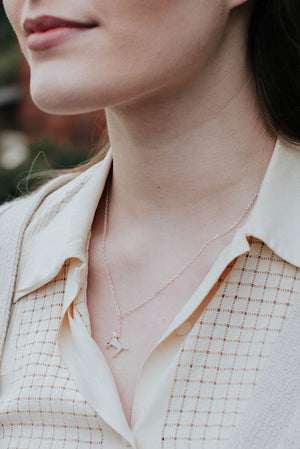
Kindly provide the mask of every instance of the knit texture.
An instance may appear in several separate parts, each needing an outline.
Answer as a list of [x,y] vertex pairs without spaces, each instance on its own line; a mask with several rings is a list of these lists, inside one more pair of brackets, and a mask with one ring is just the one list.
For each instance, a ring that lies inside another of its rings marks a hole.
[[276,348],[271,357],[268,365],[260,378],[251,400],[246,409],[237,428],[236,432],[228,449],[300,449],[300,432],[299,428],[300,410],[299,404],[300,400],[300,302],[299,295],[291,308],[277,342]]
[[[57,296],[57,304],[37,304],[35,294],[28,296],[29,309],[24,311],[23,318],[28,321],[22,323],[29,333],[20,335],[18,346],[20,358],[17,362],[27,369],[27,377],[18,376],[17,381],[27,388],[25,400],[32,411],[26,416],[27,422],[17,426],[9,424],[10,417],[6,413],[5,429],[7,441],[11,440],[19,430],[19,442],[6,446],[20,448],[51,447],[51,432],[56,432],[58,445],[67,442],[71,436],[66,433],[70,424],[68,419],[75,421],[74,408],[77,403],[80,416],[94,421],[93,426],[88,426],[86,435],[81,434],[83,447],[96,443],[103,445],[103,430],[98,417],[88,405],[80,394],[67,369],[62,364],[58,354],[48,350],[49,360],[49,372],[45,374],[44,357],[48,354],[43,352],[48,341],[43,339],[43,335],[52,338],[57,331],[55,327],[55,315],[62,303]],[[300,298],[293,295],[289,312],[279,325],[280,335],[274,342],[275,349],[252,385],[254,388],[246,407],[235,424],[228,449],[295,449],[299,449],[299,403],[300,317]],[[48,184],[39,192],[4,206],[0,210],[0,303],[2,314],[0,325],[1,354],[9,319],[21,246],[25,229],[32,216],[39,207],[45,197],[68,180],[61,177]],[[200,447],[194,432],[192,440],[180,440],[180,434],[185,431],[180,418],[181,413],[175,402],[178,391],[182,402],[184,387],[189,394],[190,383],[184,373],[188,366],[184,359],[191,349],[201,355],[203,351],[203,345],[199,346],[203,324],[212,325],[209,315],[213,310],[208,308],[206,313],[194,328],[185,344],[186,353],[183,352],[178,361],[178,376],[174,380],[174,393],[170,400],[170,407],[166,414],[166,428],[161,447],[175,449]],[[56,403],[49,401],[47,408],[54,425],[48,427],[49,419],[40,418],[41,427],[36,428],[32,414],[41,415],[35,407],[40,407],[47,395],[59,393],[58,385],[62,380],[73,386],[65,393],[70,396],[63,406],[71,405],[62,427],[59,421],[61,401],[58,397]],[[54,321],[46,323],[30,319],[30,313],[38,313],[37,307],[41,307],[40,314],[46,313],[46,307],[58,306],[54,311]],[[49,383],[39,390],[43,396],[30,397],[31,386],[30,377],[40,376],[40,381]],[[209,387],[209,376],[205,378],[204,366],[193,362],[189,365],[192,370],[203,369],[201,376],[194,376],[196,382],[205,381]],[[40,373],[31,362],[35,355],[30,349],[39,344],[41,349],[38,354]],[[56,296],[62,291],[66,275],[62,272],[57,279]],[[47,327],[41,328],[40,341],[35,337],[38,323]],[[221,355],[209,347],[207,358]],[[22,359],[23,338],[27,338],[28,346]],[[247,308],[240,311],[245,314],[245,319],[251,317]],[[60,365],[53,367],[58,371],[53,371],[51,363],[56,361]],[[31,444],[33,430],[38,439]],[[177,431],[168,433],[175,422]],[[189,416],[189,432],[194,425]],[[47,331],[53,324],[55,329],[47,335]],[[206,376],[211,366],[205,364]],[[27,424],[26,435],[24,439],[24,424]],[[222,279],[222,285],[226,287],[226,279]],[[88,440],[91,430],[96,432]],[[79,441],[77,436],[72,447]],[[63,378],[59,377],[61,372],[65,373]],[[193,399],[200,400],[200,394]],[[13,400],[11,406],[17,406]],[[202,337],[202,345],[206,341]],[[49,285],[44,288],[54,288]],[[232,325],[230,319],[227,324]],[[258,286],[257,280],[253,283]],[[223,293],[226,297],[226,288]]]
[[[295,425],[286,428],[295,403],[292,393],[297,385],[297,377],[289,377],[283,365],[268,367],[269,356],[285,328],[285,317],[299,289],[300,277],[299,269],[287,263],[275,255],[260,241],[253,239],[250,243],[251,251],[230,264],[219,280],[215,295],[200,316],[178,353],[172,388],[161,426],[152,432],[161,432],[161,449],[171,449],[222,448],[228,439],[231,446],[241,449],[251,447],[262,448],[261,439],[275,448],[284,437],[283,449],[296,449]],[[85,399],[58,350],[58,335],[66,289],[66,282],[73,274],[69,259],[52,281],[16,301],[13,306],[8,353],[4,354],[3,391],[0,406],[0,420],[2,427],[2,439],[9,448],[28,449],[39,447],[53,449],[58,446],[73,449],[96,447],[110,448],[123,447],[116,433],[106,425]],[[72,307],[74,317],[80,318],[80,323],[88,329],[88,315],[83,290]],[[268,390],[263,382],[259,385],[260,373],[279,372],[276,380]],[[272,402],[275,389],[279,389],[278,403],[288,401],[282,415],[278,415],[278,404]],[[288,351],[288,369],[296,375],[297,365]],[[232,431],[239,427],[236,444],[231,437]],[[281,390],[288,377],[288,388]],[[241,428],[237,419],[244,421]],[[252,406],[245,409],[247,401]],[[258,382],[258,394],[254,389]],[[257,446],[252,445],[257,439]]]

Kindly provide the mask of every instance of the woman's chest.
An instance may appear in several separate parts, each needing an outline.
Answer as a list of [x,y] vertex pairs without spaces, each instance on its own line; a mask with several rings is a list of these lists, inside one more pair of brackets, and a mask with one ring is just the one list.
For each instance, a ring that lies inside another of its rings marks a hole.
[[[148,378],[138,390],[145,397],[150,389],[147,401],[135,401],[135,410],[153,409],[151,415],[156,420],[151,429],[166,442],[165,447],[172,447],[175,434],[179,449],[187,428],[190,434],[191,448],[199,447],[199,438],[207,438],[207,428],[213,428],[222,439],[231,427],[231,410],[235,410],[235,415],[242,413],[244,405],[251,396],[257,373],[262,370],[282,325],[290,301],[295,292],[299,291],[299,270],[282,263],[266,250],[259,259],[245,256],[234,265],[200,315],[192,331],[182,343],[182,349],[175,354],[172,370],[168,370],[168,363],[164,356],[172,350],[169,337],[147,357],[169,325],[170,314],[164,315],[165,309],[172,308],[171,298],[164,308],[158,297],[139,313],[133,313],[123,320],[121,342],[129,348],[113,359],[114,347],[106,350],[105,346],[116,323],[114,304],[107,292],[107,302],[101,301],[102,296],[95,296],[95,300],[114,312],[96,320],[96,311],[91,308],[90,317],[101,329],[98,346],[103,347],[102,352],[112,358],[111,367],[128,420],[141,366],[152,366],[153,376]],[[66,298],[65,281],[70,278],[65,268],[52,282],[20,300],[17,321],[12,320],[1,371],[7,378],[6,386],[1,381],[0,416],[6,447],[17,447],[16,440],[31,436],[32,445],[51,435],[54,447],[60,440],[65,445],[66,430],[75,426],[80,441],[87,441],[92,428],[93,441],[101,441],[102,416],[98,415],[78,387],[74,370],[69,371],[61,356],[57,338],[62,318],[63,304]],[[88,371],[93,372],[93,362],[99,355],[99,349],[87,361]],[[90,389],[96,392],[101,376],[96,375]],[[285,269],[283,278],[281,270],[271,270],[267,267],[272,263]],[[9,358],[12,362],[13,370],[5,372]],[[180,424],[183,416],[186,425],[179,425],[174,435],[174,424]],[[162,384],[162,376],[165,382],[161,390],[155,389],[156,384]],[[207,440],[203,440],[206,448],[214,447]],[[107,395],[104,402],[100,396],[98,402],[108,403]],[[88,345],[77,340],[85,350]],[[86,305],[84,293],[81,300]],[[87,384],[88,375],[82,383]],[[222,422],[218,421],[221,412]],[[76,428],[78,421],[81,429]],[[78,315],[78,324],[82,323]],[[163,410],[162,416],[157,410]],[[161,431],[164,422],[166,427]],[[175,307],[171,315],[176,313]]]
[[[168,314],[160,309],[159,304],[153,305],[147,309],[139,310],[123,319],[119,320],[115,305],[107,291],[107,295],[101,295],[101,301],[98,295],[93,297],[92,289],[87,288],[87,305],[89,314],[92,333],[92,337],[100,348],[110,369],[119,394],[123,409],[130,426],[135,393],[141,371],[146,360],[167,328],[172,314]],[[120,338],[114,337],[114,332],[117,332],[120,325]]]

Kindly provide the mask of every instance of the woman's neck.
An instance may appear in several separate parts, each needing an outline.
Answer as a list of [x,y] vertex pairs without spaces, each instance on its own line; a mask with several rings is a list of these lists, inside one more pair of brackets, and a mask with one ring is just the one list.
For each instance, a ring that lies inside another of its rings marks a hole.
[[166,212],[201,203],[212,202],[215,197],[227,196],[238,187],[240,195],[243,190],[255,192],[262,179],[274,146],[275,139],[265,128],[254,104],[254,96],[246,85],[216,117],[204,119],[199,123],[191,113],[182,108],[181,115],[176,116],[172,109],[163,111],[159,108],[156,115],[152,118],[138,114],[136,126],[129,126],[112,113],[108,112],[108,123],[114,163],[114,190],[131,209],[144,210],[148,207],[151,214],[162,207]]
[[207,64],[204,71],[193,79],[177,82],[176,86],[170,86],[127,105],[110,108],[106,111],[114,164],[114,170],[111,201],[117,205],[120,213],[128,211],[139,221],[151,221],[158,212],[161,220],[165,215],[167,221],[188,213],[192,219],[195,210],[214,214],[219,206],[226,199],[228,205],[235,205],[238,211],[251,197],[259,187],[273,150],[275,139],[266,129],[260,114],[252,81],[245,58],[246,51],[243,45],[232,33],[214,56],[211,64]]

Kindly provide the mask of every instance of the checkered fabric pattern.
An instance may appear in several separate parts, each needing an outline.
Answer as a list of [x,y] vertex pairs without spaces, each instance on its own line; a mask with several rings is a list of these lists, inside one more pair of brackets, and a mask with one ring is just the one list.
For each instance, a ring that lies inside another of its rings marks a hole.
[[2,439],[1,448],[18,449],[36,448],[49,449],[55,449],[69,447],[79,449],[103,447],[103,433],[99,417],[80,394],[70,375],[69,371],[64,367],[57,345],[57,339],[59,327],[62,316],[62,309],[66,278],[69,266],[69,260],[53,281],[36,291],[31,293],[17,302],[14,307],[14,323],[16,335],[14,368],[10,375],[10,384],[5,398],[0,401],[0,419],[2,430]]
[[[157,435],[163,449],[223,449],[229,438],[236,423],[253,391],[257,378],[264,367],[282,327],[286,315],[295,295],[300,289],[300,269],[286,262],[277,256],[261,241],[252,238],[250,242],[251,251],[231,263],[218,281],[215,293],[184,342],[178,349],[176,369],[169,381],[171,386],[165,405],[165,412],[161,417],[159,426],[150,430]],[[60,272],[51,282],[21,298],[14,304],[4,357],[1,367],[1,377],[4,381],[0,395],[1,448],[18,449],[54,449],[61,448],[84,449],[88,447],[113,449],[107,442],[106,432],[114,432],[101,419],[80,393],[58,351],[57,340],[62,313],[66,280],[69,274],[72,261],[68,260]],[[89,325],[85,300],[83,293],[75,305],[81,318],[82,325]]]
[[215,449],[224,447],[224,442],[229,439],[238,419],[253,391],[259,373],[263,370],[286,316],[293,297],[300,289],[300,270],[278,257],[258,240],[252,239],[250,243],[251,251],[231,264],[219,279],[217,292],[196,323],[180,352],[163,428],[162,441],[162,449]]

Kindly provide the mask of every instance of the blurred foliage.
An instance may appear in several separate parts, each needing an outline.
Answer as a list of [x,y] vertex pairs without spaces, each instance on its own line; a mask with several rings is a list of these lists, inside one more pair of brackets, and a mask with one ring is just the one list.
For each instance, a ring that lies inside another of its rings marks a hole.
[[87,160],[88,156],[86,149],[80,148],[74,148],[74,145],[66,143],[60,144],[54,142],[48,138],[42,138],[29,145],[29,154],[25,161],[17,167],[13,169],[7,169],[0,166],[0,203],[10,200],[25,193],[32,191],[48,179],[47,174],[39,175],[39,173],[47,171],[50,169],[63,169],[72,168]]
[[8,43],[14,40],[14,33],[10,24],[9,23],[5,13],[3,4],[1,1],[0,6],[0,31],[1,29],[0,38],[0,48],[2,49],[6,47]]
[[[6,152],[1,137],[6,132],[13,132],[17,130],[19,126],[19,105],[16,103],[16,108],[13,110],[5,105],[0,109],[0,119],[2,119],[2,130],[0,129],[0,204],[5,201],[8,201],[22,194],[30,192],[47,180],[49,177],[46,172],[39,176],[43,172],[51,170],[72,168],[87,160],[89,156],[86,148],[77,147],[71,143],[58,143],[49,137],[37,137],[32,143],[25,145],[25,157],[21,159],[19,165],[11,164],[16,168],[8,168],[10,165],[3,163],[3,156]],[[14,84],[18,84],[19,72],[19,67],[22,57],[16,37],[12,28],[6,16],[2,2],[0,2],[0,87]],[[16,145],[12,144],[12,152],[18,152],[17,141]],[[24,136],[26,142],[26,136],[23,130],[19,128],[19,132]],[[11,124],[9,126],[3,125],[8,123]]]
[[2,2],[0,4],[0,86],[3,85],[11,84],[16,81],[17,77],[20,60],[20,53],[18,45],[13,31],[7,19]]
[[9,45],[5,50],[1,49],[0,66],[0,86],[14,83],[17,79],[18,72],[20,61],[20,55],[18,47],[14,42],[13,44]]

